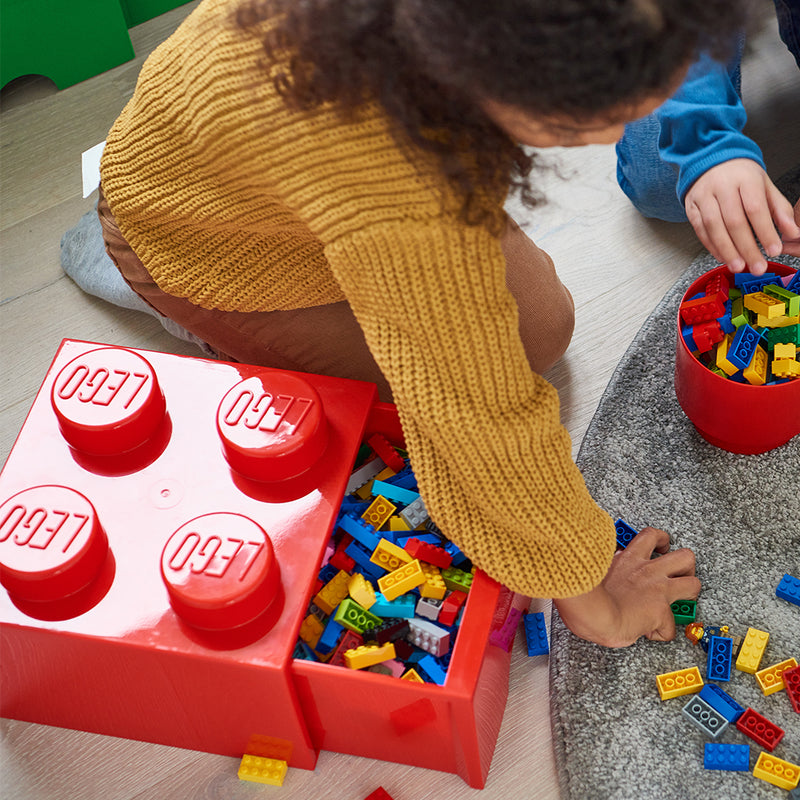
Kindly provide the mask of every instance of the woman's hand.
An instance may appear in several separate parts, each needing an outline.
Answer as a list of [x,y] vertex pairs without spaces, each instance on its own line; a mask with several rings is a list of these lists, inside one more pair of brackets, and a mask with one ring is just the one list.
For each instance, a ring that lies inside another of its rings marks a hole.
[[735,272],[741,272],[746,268],[755,275],[763,274],[767,268],[767,263],[758,246],[757,238],[769,257],[784,253],[797,254],[800,249],[800,223],[790,204],[773,183],[759,164],[751,159],[739,158],[718,164],[699,177],[686,194],[685,205],[687,216],[701,241],[714,257]]
[[608,572],[602,583],[589,593],[577,597],[553,600],[568,629],[579,637],[609,647],[622,647],[630,645],[642,636],[652,640],[667,641],[675,638],[676,628],[670,605],[676,601],[696,599],[700,591],[700,582],[695,576],[695,556],[690,549],[670,550],[669,536],[666,532],[649,527],[642,530],[625,549],[615,554]]

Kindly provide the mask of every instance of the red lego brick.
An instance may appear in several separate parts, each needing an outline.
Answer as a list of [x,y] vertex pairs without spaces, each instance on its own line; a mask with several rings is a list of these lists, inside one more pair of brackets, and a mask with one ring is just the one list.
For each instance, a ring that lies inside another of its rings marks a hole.
[[749,706],[736,722],[736,728],[770,752],[774,750],[775,746],[780,742],[784,735],[785,731],[752,709]]
[[795,712],[800,713],[800,666],[784,671],[782,676],[785,684],[787,693],[791,704]]
[[399,472],[405,468],[405,463],[383,434],[377,433],[369,436],[368,443],[385,464],[395,472]]
[[404,549],[414,558],[444,569],[450,567],[452,563],[452,556],[442,548],[427,542],[420,541],[419,539],[411,538],[404,544]]
[[[292,743],[292,765],[313,769],[317,757],[289,670],[296,637],[376,391],[373,385],[66,340],[61,344],[0,477],[0,626],[3,685],[0,713],[8,717],[240,757],[254,732]],[[297,519],[303,519],[303,536],[293,535]],[[258,466],[258,458],[288,463]],[[259,480],[283,475],[279,482]]]
[[403,446],[396,408],[376,401],[376,388],[371,384],[66,340],[60,346],[0,477],[0,661],[3,666],[0,716],[240,757],[249,745],[271,759],[287,754],[290,767],[313,768],[320,748],[456,773],[476,789],[484,785],[504,713],[510,660],[506,651],[486,646],[493,619],[506,613],[512,599],[482,572],[476,570],[446,686],[434,686],[292,658],[298,634],[360,443],[374,434]]
[[364,799],[366,800],[394,800],[384,788],[380,787],[374,791]]

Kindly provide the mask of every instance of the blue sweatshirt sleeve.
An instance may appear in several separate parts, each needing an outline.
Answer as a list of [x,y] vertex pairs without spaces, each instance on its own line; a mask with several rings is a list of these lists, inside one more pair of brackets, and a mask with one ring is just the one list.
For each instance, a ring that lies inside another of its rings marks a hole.
[[690,69],[684,82],[675,95],[656,110],[660,125],[659,152],[663,160],[674,165],[678,172],[677,193],[682,205],[688,191],[694,182],[709,169],[725,161],[740,158],[750,158],[765,167],[761,149],[742,132],[747,117],[744,106],[725,66],[704,54]]

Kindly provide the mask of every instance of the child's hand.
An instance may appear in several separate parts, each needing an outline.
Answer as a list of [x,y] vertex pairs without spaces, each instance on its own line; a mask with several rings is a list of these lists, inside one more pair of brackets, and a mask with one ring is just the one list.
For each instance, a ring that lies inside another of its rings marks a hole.
[[700,590],[700,582],[695,576],[695,557],[690,549],[669,550],[669,534],[657,529],[645,527],[631,542],[626,549],[614,555],[608,572],[602,583],[589,593],[578,597],[553,600],[567,627],[579,637],[609,647],[628,646],[643,636],[653,640],[666,641],[675,638],[676,628],[670,605],[675,601],[696,599]]
[[800,247],[800,225],[793,214],[791,205],[774,185],[760,165],[751,159],[739,158],[718,164],[699,177],[686,194],[685,205],[687,216],[701,241],[716,259],[727,264],[732,271],[739,272],[746,268],[757,276],[766,271],[767,264],[757,244],[756,236],[769,256],[776,256],[783,252],[791,254]]
[[[800,236],[793,239],[784,239],[784,245],[783,252],[789,255],[800,256]],[[795,205],[794,210],[794,219],[800,229],[800,198]]]

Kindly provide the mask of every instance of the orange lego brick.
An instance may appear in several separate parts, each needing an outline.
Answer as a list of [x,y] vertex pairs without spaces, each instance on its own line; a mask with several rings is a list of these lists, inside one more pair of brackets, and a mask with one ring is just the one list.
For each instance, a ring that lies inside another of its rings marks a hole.
[[347,572],[340,570],[323,588],[313,599],[314,604],[326,614],[330,615],[344,598],[348,596],[348,582],[350,577]]
[[301,624],[299,632],[300,638],[309,645],[312,649],[315,648],[323,632],[325,627],[317,617],[312,614],[306,617]]
[[786,688],[783,678],[783,673],[787,670],[798,666],[798,661],[794,658],[790,658],[776,664],[758,671],[755,674],[756,680],[764,695],[766,696],[782,690]]
[[669,699],[680,696],[699,692],[704,684],[703,680],[698,668],[693,667],[662,674],[656,676],[656,681],[661,700]]
[[378,531],[385,523],[394,513],[397,507],[379,494],[376,498],[364,512],[361,518],[371,525]]

